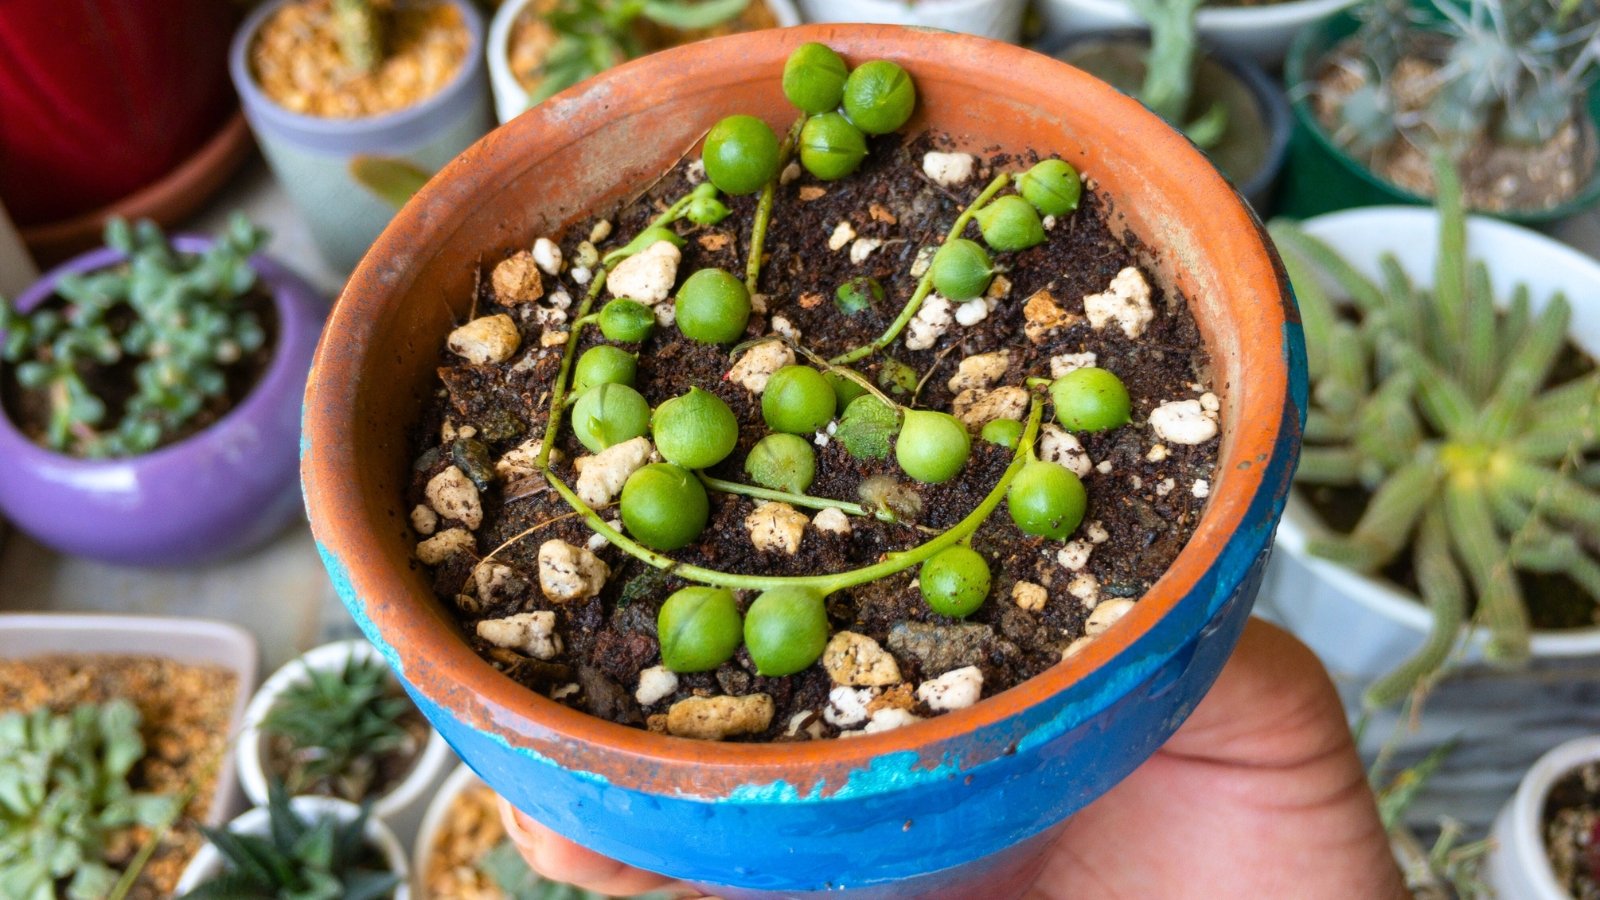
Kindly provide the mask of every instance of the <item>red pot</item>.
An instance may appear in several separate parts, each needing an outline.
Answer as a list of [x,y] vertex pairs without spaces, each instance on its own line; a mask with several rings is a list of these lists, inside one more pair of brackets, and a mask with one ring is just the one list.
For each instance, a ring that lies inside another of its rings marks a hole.
[[0,146],[0,197],[19,227],[57,221],[107,205],[153,183],[194,154],[223,125],[236,103],[227,76],[227,52],[235,17],[234,7],[222,0],[7,0],[0,4]]

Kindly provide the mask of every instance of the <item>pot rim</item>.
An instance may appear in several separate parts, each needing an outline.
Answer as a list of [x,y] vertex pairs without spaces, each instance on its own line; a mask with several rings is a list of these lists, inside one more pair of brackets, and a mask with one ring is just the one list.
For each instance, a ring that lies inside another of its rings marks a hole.
[[341,118],[315,116],[290,111],[268,96],[256,82],[248,62],[248,52],[260,27],[270,15],[293,0],[272,0],[254,9],[240,27],[229,49],[229,72],[246,110],[254,116],[259,116],[273,127],[311,136],[313,140],[340,140],[355,137],[371,137],[387,132],[399,131],[405,133],[423,127],[426,120],[442,108],[451,105],[464,86],[468,85],[484,65],[484,26],[481,16],[468,0],[442,0],[458,8],[470,37],[469,45],[456,72],[435,93],[409,106],[375,115]]
[[[1431,629],[1432,619],[1421,599],[1388,581],[1363,574],[1309,553],[1306,546],[1315,535],[1330,531],[1296,487],[1281,520],[1275,547],[1295,558],[1322,579],[1341,588],[1344,595],[1411,630],[1424,634]],[[1600,284],[1600,262],[1565,244],[1527,228],[1483,214],[1470,214],[1468,218],[1470,232],[1486,234],[1486,244],[1499,245],[1511,240],[1537,242],[1596,284]],[[1437,232],[1437,213],[1430,207],[1394,205],[1356,208],[1309,217],[1301,225],[1315,236],[1318,224],[1329,226],[1346,221],[1397,219],[1410,220],[1409,227],[1425,227],[1430,235]],[[1537,629],[1532,632],[1532,654],[1536,657],[1566,657],[1600,655],[1600,624],[1592,627],[1557,630]]]
[[[268,797],[264,744],[266,736],[260,731],[260,724],[289,687],[306,682],[309,677],[307,669],[323,671],[343,666],[352,656],[363,661],[383,659],[378,650],[362,637],[326,643],[308,650],[281,666],[256,689],[247,706],[238,740],[237,764],[240,784],[252,804],[263,805]],[[395,783],[385,792],[372,798],[373,815],[385,821],[416,801],[455,756],[440,734],[430,724],[425,738],[404,778]]]
[[[249,392],[212,424],[176,442],[133,456],[99,459],[79,458],[44,447],[25,436],[0,402],[0,456],[33,459],[53,471],[74,474],[99,472],[109,474],[132,467],[158,466],[188,455],[246,422],[268,416],[277,399],[289,391],[298,373],[292,354],[283,352],[285,343],[300,331],[299,324],[312,314],[298,298],[311,298],[320,302],[322,295],[286,266],[261,251],[250,256],[249,265],[256,273],[261,287],[270,293],[278,321],[271,359]],[[55,286],[62,276],[97,271],[126,260],[122,252],[103,246],[74,257],[49,270],[15,299],[16,309],[30,311],[53,296]],[[174,248],[183,253],[201,253],[216,242],[212,237],[180,232],[168,237]]]
[[[1321,152],[1336,161],[1339,167],[1365,184],[1402,202],[1431,208],[1435,200],[1412,192],[1384,179],[1334,141],[1311,108],[1312,70],[1319,67],[1332,48],[1328,43],[1338,30],[1350,26],[1355,20],[1351,10],[1340,8],[1299,31],[1290,45],[1284,64],[1284,79],[1295,126],[1307,134]],[[1472,213],[1512,223],[1537,225],[1562,220],[1600,203],[1600,155],[1597,160],[1585,187],[1562,203],[1543,209]],[[1600,139],[1600,95],[1592,93],[1588,103],[1579,108],[1595,123],[1596,140]]]
[[[851,55],[853,40],[922,70],[918,77],[938,81],[930,56],[985,59],[990,67],[944,66],[944,73],[979,79],[998,66],[1019,80],[1061,84],[1095,100],[1104,117],[1126,120],[1125,141],[1171,159],[1160,175],[1207,210],[1206,234],[1223,243],[1232,277],[1249,281],[1259,289],[1261,315],[1242,320],[1240,354],[1250,360],[1250,393],[1224,403],[1224,415],[1243,425],[1225,433],[1221,475],[1195,533],[1174,563],[1139,604],[1083,652],[1021,684],[971,707],[893,730],[850,740],[776,744],[700,742],[622,726],[567,707],[515,683],[477,656],[429,595],[424,602],[396,602],[417,591],[400,569],[386,566],[380,531],[358,515],[338,515],[337,510],[362,510],[361,470],[343,433],[354,416],[362,342],[322,342],[308,390],[302,477],[315,535],[334,583],[353,604],[352,613],[396,668],[418,692],[420,680],[447,676],[449,692],[424,698],[461,714],[465,697],[474,703],[471,724],[524,753],[550,762],[549,750],[593,761],[573,768],[612,784],[650,793],[667,784],[702,797],[731,796],[756,801],[823,795],[830,774],[869,773],[886,755],[912,754],[936,771],[951,741],[1035,710],[1094,675],[1116,656],[1152,631],[1214,568],[1261,498],[1285,486],[1266,477],[1282,440],[1297,445],[1303,374],[1291,379],[1298,324],[1284,274],[1255,215],[1196,149],[1134,100],[1069,66],[1025,49],[967,35],[890,26],[821,25],[729,36],[669,50],[621,66],[559,95],[504,126],[454,160],[402,210],[352,277],[325,333],[356,333],[384,297],[404,290],[403,269],[431,244],[448,240],[459,226],[446,211],[460,205],[462,181],[484,160],[504,159],[517,134],[600,124],[617,94],[717,90],[693,70],[729,58],[772,55],[807,41],[832,42]],[[877,783],[882,790],[896,787],[893,776]]]
[[1566,897],[1567,893],[1556,881],[1541,827],[1544,805],[1553,784],[1580,766],[1600,759],[1600,734],[1571,740],[1554,747],[1539,758],[1524,775],[1505,810],[1509,841],[1498,851],[1514,861],[1520,875],[1537,894],[1553,898]]

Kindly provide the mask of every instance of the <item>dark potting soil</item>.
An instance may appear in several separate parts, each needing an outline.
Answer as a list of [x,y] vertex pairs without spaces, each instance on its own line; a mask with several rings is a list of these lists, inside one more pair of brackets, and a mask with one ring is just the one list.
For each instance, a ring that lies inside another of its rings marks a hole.
[[[976,325],[952,325],[930,350],[907,350],[903,337],[856,369],[876,380],[887,358],[912,368],[923,382],[917,406],[949,411],[953,398],[946,383],[964,356],[1009,348],[1009,368],[998,384],[1021,385],[1026,376],[1049,376],[1051,356],[1089,351],[1125,382],[1133,400],[1133,424],[1106,433],[1079,435],[1097,469],[1083,478],[1091,500],[1075,541],[1101,540],[1076,572],[1059,557],[1063,542],[1023,534],[1002,505],[976,533],[972,545],[990,561],[994,583],[985,604],[964,622],[932,613],[915,586],[914,569],[827,598],[832,630],[862,633],[893,650],[908,686],[969,664],[981,668],[986,698],[1058,664],[1065,647],[1082,635],[1095,602],[1140,598],[1171,564],[1201,518],[1220,441],[1150,452],[1157,440],[1145,423],[1152,409],[1170,400],[1199,399],[1209,388],[1209,363],[1186,303],[1151,283],[1155,319],[1139,339],[1129,339],[1114,324],[1096,331],[1082,318],[1084,295],[1101,291],[1127,265],[1149,271],[1150,251],[1115,233],[1114,215],[1089,174],[1079,210],[1056,223],[1045,245],[999,256],[1011,288]],[[661,662],[655,626],[660,603],[685,583],[605,545],[596,551],[613,573],[598,597],[554,604],[539,589],[537,551],[550,538],[590,547],[591,530],[535,477],[512,485],[494,484],[482,493],[483,524],[475,533],[476,555],[457,554],[432,569],[437,595],[457,616],[474,648],[512,678],[576,708],[639,727],[688,696],[770,694],[776,706],[771,726],[754,740],[796,739],[789,723],[824,710],[832,683],[820,663],[790,677],[757,676],[745,649],[714,672],[679,675],[675,692],[645,707],[634,698],[640,672]],[[922,154],[943,144],[926,134],[902,147],[898,137],[877,138],[862,170],[844,181],[824,185],[805,175],[779,189],[760,284],[769,311],[751,316],[747,338],[792,329],[801,345],[827,357],[869,342],[885,331],[917,284],[910,272],[921,247],[936,247],[960,211],[999,170],[1022,171],[1034,159],[981,158],[973,178],[951,190],[922,175]],[[424,485],[455,459],[479,470],[529,437],[541,436],[562,347],[541,348],[539,326],[521,323],[522,351],[501,365],[471,365],[441,348],[440,387],[420,426],[409,504],[425,504]],[[743,523],[756,503],[744,497],[712,492],[710,524],[697,542],[670,555],[676,560],[735,572],[801,575],[856,569],[930,538],[916,527],[853,517],[849,538],[807,527],[795,555],[756,551]],[[890,460],[858,460],[819,434],[813,495],[855,501],[864,480],[886,475],[920,502],[920,528],[940,531],[968,515],[997,483],[1013,452],[974,437],[972,457],[957,478],[938,486],[910,482]],[[745,454],[765,432],[759,398],[728,378],[729,349],[690,341],[665,326],[639,347],[636,387],[653,406],[698,385],[725,400],[742,426],[737,450],[709,474],[742,482]],[[678,225],[687,242],[677,277],[710,265],[742,274],[755,198],[728,199],[733,215],[713,228]],[[490,645],[475,636],[477,622],[539,610],[554,610],[565,650],[548,662]],[[623,244],[693,183],[682,164],[638,201],[611,216],[615,226],[603,249]],[[1076,323],[1032,341],[1024,335],[1024,300],[1046,287]],[[836,286],[857,275],[876,276],[888,292],[886,303],[856,316],[844,316],[832,302]],[[517,577],[491,598],[474,598],[474,567],[490,552]],[[840,222],[884,244],[858,265],[828,242]],[[571,460],[587,452],[564,426],[555,473],[572,483]],[[1043,608],[1033,612],[1012,601],[1013,585],[1025,580],[1049,591]],[[558,237],[569,263],[597,220],[588,220]],[[498,312],[485,266],[475,314]],[[1067,592],[1068,583],[1087,573],[1097,588],[1086,601]],[[885,701],[930,714],[905,688]],[[586,329],[579,350],[604,340],[593,328]],[[583,296],[568,271],[558,289]],[[913,630],[892,641],[889,631],[903,622]],[[441,517],[438,530],[463,524]],[[822,737],[839,731],[819,721]],[[558,288],[545,278],[546,298]],[[755,594],[740,593],[741,609]]]
[[[279,327],[276,308],[270,293],[259,284],[238,301],[241,309],[254,313],[264,332],[263,345],[223,368],[227,386],[223,395],[208,398],[203,408],[180,429],[164,436],[156,449],[172,445],[194,435],[220,420],[252,391],[271,364],[276,349]],[[134,371],[143,358],[126,357],[112,365],[83,364],[78,371],[90,391],[105,403],[106,412],[98,431],[111,431],[120,423],[126,404],[138,393]],[[0,405],[20,432],[44,447],[51,417],[52,403],[48,390],[28,390],[16,382],[14,366],[0,367]],[[124,307],[108,314],[108,324],[119,337],[132,324],[133,314]],[[57,296],[45,302],[45,307],[65,311],[68,304]],[[42,352],[34,358],[47,362],[47,352]]]
[[1600,762],[1590,762],[1565,776],[1551,788],[1542,811],[1543,831],[1546,849],[1558,882],[1574,900],[1600,900]]

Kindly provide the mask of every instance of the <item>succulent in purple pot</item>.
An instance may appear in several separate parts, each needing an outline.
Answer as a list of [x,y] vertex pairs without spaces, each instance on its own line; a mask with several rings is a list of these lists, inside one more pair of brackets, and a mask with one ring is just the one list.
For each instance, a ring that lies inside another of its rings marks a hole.
[[300,398],[327,304],[307,284],[278,263],[256,254],[266,235],[241,217],[215,238],[164,235],[152,223],[109,222],[105,245],[48,273],[11,302],[0,298],[0,439],[0,510],[33,538],[60,551],[117,563],[152,565],[193,564],[237,553],[277,533],[297,511],[295,476]]

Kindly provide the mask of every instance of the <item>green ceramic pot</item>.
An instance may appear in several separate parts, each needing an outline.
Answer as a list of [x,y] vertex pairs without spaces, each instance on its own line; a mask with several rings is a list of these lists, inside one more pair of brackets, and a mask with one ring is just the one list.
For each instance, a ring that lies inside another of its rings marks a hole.
[[[1292,43],[1284,71],[1295,120],[1286,171],[1278,194],[1279,212],[1290,217],[1303,218],[1343,209],[1373,205],[1400,204],[1432,205],[1433,201],[1388,183],[1336,144],[1317,120],[1310,103],[1311,79],[1328,52],[1356,31],[1359,23],[1351,12],[1341,12],[1304,29]],[[1536,226],[1566,219],[1595,205],[1600,199],[1600,170],[1582,192],[1563,204],[1537,211],[1490,214],[1499,219]],[[1587,106],[1591,117],[1600,125],[1600,92],[1591,92]]]

